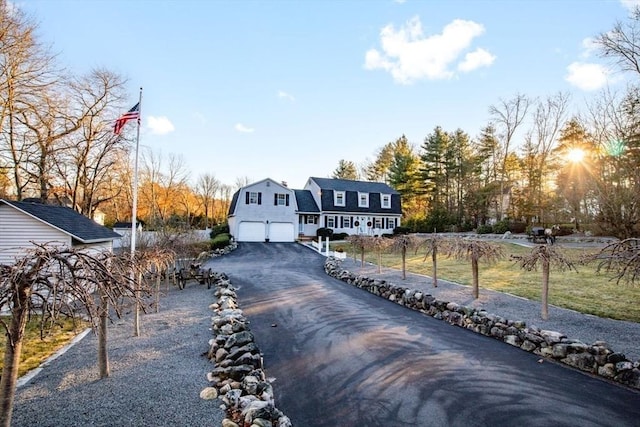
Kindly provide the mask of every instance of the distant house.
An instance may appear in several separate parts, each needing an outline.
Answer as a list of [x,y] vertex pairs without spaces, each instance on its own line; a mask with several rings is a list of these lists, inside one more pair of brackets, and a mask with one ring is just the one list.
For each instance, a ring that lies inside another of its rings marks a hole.
[[113,241],[122,237],[110,229],[105,227],[67,207],[43,204],[34,202],[19,202],[0,199],[0,264],[10,264],[27,249],[32,248],[34,243],[60,245],[68,247],[99,251],[106,250],[110,252],[113,248]]
[[239,241],[249,241],[292,242],[301,237],[316,236],[317,229],[323,227],[332,229],[335,233],[362,234],[370,235],[392,233],[394,228],[400,225],[401,215],[401,201],[399,193],[384,183],[311,177],[303,190],[293,190],[271,179],[266,179],[243,187],[234,194],[229,211],[229,225],[231,234]]

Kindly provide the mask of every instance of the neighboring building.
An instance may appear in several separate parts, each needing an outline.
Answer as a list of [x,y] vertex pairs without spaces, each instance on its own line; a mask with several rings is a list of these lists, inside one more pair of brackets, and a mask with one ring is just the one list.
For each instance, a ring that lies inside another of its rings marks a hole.
[[69,247],[100,251],[113,249],[113,241],[122,237],[113,231],[78,213],[70,208],[33,202],[17,202],[0,199],[0,264],[10,264],[27,249],[32,248],[33,243],[61,245]]
[[332,229],[336,233],[377,235],[393,232],[394,228],[400,225],[401,213],[401,205],[400,194],[384,183],[311,177],[307,182],[303,190],[293,190],[270,179],[265,179],[242,188],[234,194],[229,211],[229,221],[230,233],[239,241],[249,241],[292,242],[301,237],[306,236],[315,237],[318,228],[324,227]]

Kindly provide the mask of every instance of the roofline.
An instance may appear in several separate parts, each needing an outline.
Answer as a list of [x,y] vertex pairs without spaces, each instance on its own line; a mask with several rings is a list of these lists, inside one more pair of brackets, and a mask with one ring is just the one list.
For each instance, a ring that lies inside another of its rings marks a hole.
[[100,239],[91,239],[89,240],[83,239],[69,232],[34,215],[21,209],[17,206],[13,205],[10,201],[4,199],[0,199],[0,201],[9,206],[44,224],[45,224],[71,237],[76,240],[86,244],[110,241],[114,241],[117,237]]

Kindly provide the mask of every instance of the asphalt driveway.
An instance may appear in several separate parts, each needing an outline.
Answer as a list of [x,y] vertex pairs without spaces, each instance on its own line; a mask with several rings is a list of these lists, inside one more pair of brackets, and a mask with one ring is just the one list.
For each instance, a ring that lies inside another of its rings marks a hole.
[[208,266],[228,274],[237,291],[240,305],[249,319],[258,345],[263,352],[266,374],[273,378],[277,406],[298,426],[475,426],[526,425],[637,426],[640,419],[640,393],[550,362],[539,363],[538,357],[494,340],[422,315],[331,278],[324,273],[322,256],[297,244],[271,243],[244,243],[231,254],[209,261]]

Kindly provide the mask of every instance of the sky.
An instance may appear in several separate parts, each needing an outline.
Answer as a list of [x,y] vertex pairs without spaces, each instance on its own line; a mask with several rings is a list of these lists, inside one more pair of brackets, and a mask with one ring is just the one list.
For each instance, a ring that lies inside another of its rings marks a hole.
[[268,178],[287,182],[291,188],[303,188],[309,177],[329,177],[343,158],[359,165],[374,159],[380,148],[404,135],[418,148],[437,125],[446,131],[465,130],[473,139],[490,120],[489,107],[518,94],[542,98],[562,92],[571,93],[573,111],[578,112],[604,88],[621,89],[629,78],[598,56],[591,40],[625,19],[640,0],[287,0],[185,0],[181,1],[139,0],[18,0],[14,3],[38,22],[40,39],[58,56],[58,63],[79,76],[95,68],[106,68],[125,76],[131,101],[123,106],[123,113],[138,101],[139,87],[143,87],[141,145],[163,156],[181,155],[194,183],[204,172],[231,186],[241,177],[253,182]]

